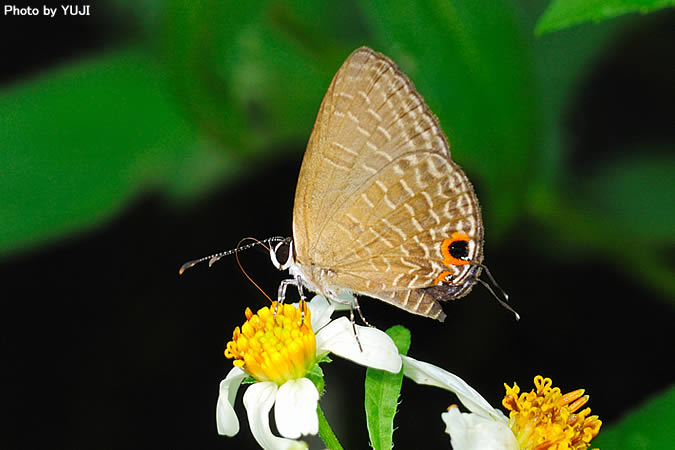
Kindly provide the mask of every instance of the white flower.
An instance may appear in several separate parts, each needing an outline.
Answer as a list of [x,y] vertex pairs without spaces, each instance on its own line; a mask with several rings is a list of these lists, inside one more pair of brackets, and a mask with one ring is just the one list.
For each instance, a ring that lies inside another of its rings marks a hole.
[[450,436],[453,450],[516,450],[520,449],[519,443],[509,427],[509,422],[502,412],[493,408],[481,395],[459,377],[445,370],[431,364],[408,357],[402,356],[404,371],[404,375],[419,383],[439,387],[453,392],[470,413],[461,413],[456,405],[440,415],[446,424],[446,431]]
[[502,421],[476,413],[466,413],[460,412],[458,407],[454,405],[449,408],[447,412],[441,414],[441,418],[446,424],[446,431],[450,436],[453,450],[485,450],[489,449],[500,450],[519,450],[520,447],[508,424]]
[[602,423],[597,415],[590,415],[590,408],[583,408],[590,398],[583,389],[578,389],[562,394],[560,388],[554,387],[551,379],[538,375],[534,377],[534,389],[529,392],[522,392],[516,383],[511,387],[505,384],[506,392],[502,405],[510,412],[509,419],[500,411],[493,408],[483,397],[460,378],[438,367],[402,355],[404,375],[421,384],[425,384],[443,388],[453,392],[470,412],[462,414],[457,406],[453,405],[441,416],[446,424],[446,431],[450,436],[453,450],[477,450],[481,449],[508,450],[517,450],[523,448],[542,448],[543,445],[555,443],[561,448],[588,449],[591,440],[599,433]]
[[[237,327],[225,355],[235,358],[235,366],[220,384],[220,391],[216,411],[218,434],[232,436],[238,433],[239,425],[233,406],[240,383],[250,375],[260,381],[248,387],[243,398],[247,412],[250,428],[257,442],[265,449],[281,449],[306,448],[306,443],[297,440],[300,436],[318,433],[317,405],[320,394],[312,381],[304,376],[310,368],[325,355],[332,353],[365,366],[396,373],[400,371],[402,362],[394,342],[382,331],[369,327],[355,326],[362,349],[358,346],[350,320],[345,317],[329,319],[336,308],[321,296],[316,296],[308,303],[309,309],[306,313],[312,326],[306,326],[307,317],[303,318],[301,309],[292,305],[280,305],[275,316],[274,306],[260,309],[256,315],[247,309],[247,321],[241,328]],[[274,404],[275,423],[282,437],[275,436],[271,431],[268,420],[269,412]],[[281,343],[283,350],[277,352]],[[265,341],[269,337],[273,343]]]

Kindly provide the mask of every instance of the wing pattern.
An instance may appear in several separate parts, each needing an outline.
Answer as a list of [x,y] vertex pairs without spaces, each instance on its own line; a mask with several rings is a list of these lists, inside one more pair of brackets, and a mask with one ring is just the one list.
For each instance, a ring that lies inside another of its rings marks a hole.
[[462,283],[474,265],[445,265],[440,244],[455,232],[465,233],[470,239],[468,260],[482,262],[483,232],[479,206],[471,185],[462,171],[450,158],[449,146],[437,120],[407,77],[399,71],[391,60],[367,48],[361,48],[352,53],[336,74],[321,105],[303,162],[296,191],[293,222],[294,240],[297,264],[326,270],[325,280],[311,280],[321,288],[327,285],[375,297],[416,313],[438,318],[444,316],[433,295],[423,290],[438,283],[437,278],[442,271],[452,272],[452,283]]

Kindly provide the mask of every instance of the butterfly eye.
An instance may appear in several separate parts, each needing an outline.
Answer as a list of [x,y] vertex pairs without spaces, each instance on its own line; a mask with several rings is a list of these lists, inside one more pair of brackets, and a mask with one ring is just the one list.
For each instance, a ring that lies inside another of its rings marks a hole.
[[275,246],[270,248],[270,256],[274,266],[280,270],[285,270],[289,267],[292,262],[292,242],[290,239],[286,239],[277,243]]

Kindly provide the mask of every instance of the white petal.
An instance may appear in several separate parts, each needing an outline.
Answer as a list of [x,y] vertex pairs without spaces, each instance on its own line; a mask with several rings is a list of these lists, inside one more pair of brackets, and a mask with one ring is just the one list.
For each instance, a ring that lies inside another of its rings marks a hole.
[[249,386],[244,395],[243,401],[246,408],[251,431],[254,437],[260,446],[265,449],[306,449],[307,446],[305,442],[281,438],[272,434],[269,424],[269,412],[274,404],[277,392],[277,385],[272,382],[259,382]]
[[474,413],[484,416],[491,417],[499,421],[508,422],[506,418],[501,411],[495,409],[476,391],[459,377],[443,369],[428,363],[416,360],[406,356],[401,356],[404,368],[404,375],[410,378],[417,383],[439,387],[450,391],[456,394],[462,404]]
[[355,326],[363,350],[358,346],[350,320],[345,317],[341,317],[331,322],[317,333],[317,355],[330,352],[353,361],[362,365],[395,373],[399,372],[401,368],[401,358],[393,341],[387,334],[375,328],[359,326]]
[[237,434],[239,430],[239,423],[233,408],[234,403],[238,389],[241,383],[248,375],[238,367],[234,367],[228,374],[225,379],[221,381],[219,389],[219,395],[216,410],[216,414],[217,430],[220,435],[233,436]]
[[[307,302],[307,304],[311,312],[311,324],[312,328],[315,332],[330,322],[330,318],[335,310],[335,305],[331,303],[323,296],[317,294],[312,299]],[[291,304],[296,308],[299,308],[299,302]]]
[[320,295],[316,295],[308,304],[311,311],[311,323],[312,329],[316,332],[322,328],[330,322],[331,316],[335,310],[335,306],[328,302],[326,298]]
[[458,407],[451,407],[449,411],[441,414],[443,420],[446,424],[446,431],[450,436],[453,450],[481,450],[485,449],[496,450],[519,450],[520,447],[514,435],[507,425],[503,421],[471,413],[461,413]]
[[318,433],[318,425],[317,406],[319,397],[319,393],[313,383],[308,378],[299,378],[301,379],[290,380],[283,384],[279,389],[276,397],[275,412],[275,421],[280,434],[285,437],[289,438],[296,439],[303,435]]

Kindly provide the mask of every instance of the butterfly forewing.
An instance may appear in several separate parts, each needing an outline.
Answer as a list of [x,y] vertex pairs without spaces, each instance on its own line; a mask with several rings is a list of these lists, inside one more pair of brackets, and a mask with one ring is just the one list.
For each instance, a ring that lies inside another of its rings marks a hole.
[[296,191],[293,222],[296,261],[300,266],[313,268],[304,275],[311,277],[315,270],[325,270],[325,278],[309,280],[320,289],[328,287],[348,290],[376,297],[419,314],[438,317],[442,312],[431,296],[419,290],[439,284],[437,278],[444,270],[453,274],[448,283],[463,283],[473,266],[444,264],[441,244],[455,232],[465,233],[471,240],[467,259],[476,262],[482,261],[482,226],[479,207],[471,185],[461,170],[450,159],[449,147],[438,123],[408,78],[398,70],[390,59],[363,47],[352,53],[336,74],[322,103],[303,162]]
[[[414,148],[399,131],[406,116],[413,116],[424,108],[423,102],[407,79],[398,72],[390,60],[368,49],[363,48],[352,53],[336,74],[323,101],[306,152],[297,185],[294,214],[294,234],[296,247],[303,248],[303,239],[311,240],[314,245],[321,242],[320,232],[342,205],[351,201],[353,193],[361,187],[363,183],[396,156]],[[441,152],[448,148],[438,128],[434,133],[437,139],[418,139],[417,149],[428,148]],[[430,115],[421,131],[431,127],[439,128]],[[306,248],[307,252],[317,256],[312,249]]]

